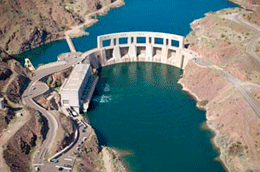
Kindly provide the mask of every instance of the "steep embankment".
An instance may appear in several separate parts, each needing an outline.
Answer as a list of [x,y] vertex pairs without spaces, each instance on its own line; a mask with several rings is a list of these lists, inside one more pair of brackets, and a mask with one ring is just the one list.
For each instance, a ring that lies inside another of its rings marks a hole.
[[105,6],[115,1],[116,0],[55,0],[51,1],[41,0],[3,0],[0,4],[0,13],[1,17],[0,22],[0,47],[4,48],[9,54],[17,53],[21,53],[23,51],[28,50],[41,45],[44,43],[64,38],[64,31],[68,30],[71,26],[80,24],[85,22],[85,16],[90,13],[100,9]]
[[[213,13],[208,13],[204,18],[196,20],[191,24],[192,32],[186,38],[186,43],[189,44],[189,49],[196,51],[203,57],[216,66],[212,68],[198,66],[198,62],[190,61],[184,71],[184,75],[180,82],[181,82],[185,89],[195,96],[200,101],[199,105],[206,107],[207,124],[216,134],[214,142],[220,149],[220,157],[222,161],[229,170],[233,172],[240,171],[256,171],[260,170],[260,117],[250,108],[249,103],[241,93],[236,85],[226,78],[219,72],[223,69],[244,83],[252,83],[248,89],[249,93],[259,93],[259,86],[253,84],[260,84],[260,63],[258,58],[251,55],[252,53],[248,52],[248,48],[252,49],[257,52],[253,44],[247,43],[257,38],[259,33],[253,29],[233,20],[238,13],[242,13],[240,19],[250,22],[256,26],[260,20],[259,12],[260,8],[252,3],[259,3],[259,1],[248,0],[250,1],[236,0],[235,2],[240,3],[244,7],[252,9],[253,10],[246,10],[241,8],[231,9],[226,9]],[[249,14],[248,12],[254,12]]]
[[[4,105],[3,109],[0,109],[0,171],[9,171],[9,167],[14,171],[19,171],[23,170],[26,171],[30,166],[29,162],[30,156],[29,152],[31,151],[32,147],[36,146],[36,138],[42,134],[36,132],[35,128],[38,124],[37,123],[34,114],[37,113],[24,107],[21,101],[21,97],[25,88],[29,82],[30,72],[23,68],[20,63],[15,60],[10,56],[2,49],[0,49],[0,97],[4,99]],[[25,123],[26,125],[21,129],[21,128]],[[21,155],[23,155],[24,154],[24,160]],[[34,116],[34,119],[30,116]],[[39,120],[38,123],[42,123]],[[32,127],[28,127],[29,124]]]
[[9,167],[11,171],[16,172],[27,171],[31,171],[31,164],[30,164],[32,156],[32,152],[37,150],[46,136],[45,128],[44,125],[45,121],[44,117],[39,114],[39,113],[32,109],[28,109],[28,113],[30,113],[31,117],[29,121],[17,132],[15,134],[8,142],[5,146],[3,154],[6,163]]
[[3,49],[0,49],[0,97],[4,98],[6,107],[4,109],[0,109],[0,125],[0,131],[1,133],[4,128],[6,128],[9,123],[13,117],[14,115],[14,110],[13,108],[21,106],[21,96],[24,90],[24,89],[29,82],[30,81],[29,76],[28,78],[29,72],[25,69],[23,69],[21,65],[4,51]]

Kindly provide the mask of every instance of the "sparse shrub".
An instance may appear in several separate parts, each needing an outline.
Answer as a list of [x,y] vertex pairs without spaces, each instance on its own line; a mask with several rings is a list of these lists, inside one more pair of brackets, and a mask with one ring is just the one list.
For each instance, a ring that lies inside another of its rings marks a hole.
[[205,100],[200,101],[199,105],[202,106],[206,106],[208,104],[208,100],[207,99],[203,99]]
[[60,87],[61,85],[61,81],[60,80],[56,80],[55,85],[55,87]]
[[47,80],[47,85],[50,85],[51,84],[53,80],[52,76],[49,76]]

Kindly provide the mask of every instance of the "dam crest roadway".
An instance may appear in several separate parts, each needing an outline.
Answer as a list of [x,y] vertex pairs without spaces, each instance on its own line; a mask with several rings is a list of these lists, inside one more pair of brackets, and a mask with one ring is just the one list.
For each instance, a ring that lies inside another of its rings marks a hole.
[[[155,32],[123,32],[121,33],[116,33],[99,36],[97,39],[97,48],[90,51],[95,51],[90,54],[87,52],[82,55],[84,59],[89,59],[90,63],[94,64],[94,63],[98,62],[101,66],[105,66],[119,63],[132,62],[151,62],[167,64],[173,66],[184,69],[187,64],[189,60],[198,55],[191,51],[184,48],[184,37],[179,35],[163,33]],[[66,39],[70,48],[71,52],[75,52],[75,48],[71,44],[72,42],[66,36]]]
[[101,62],[102,66],[104,66],[118,63],[131,62],[149,62],[162,63],[174,66],[183,69],[191,58],[190,54],[184,51],[184,37],[178,35],[154,32],[126,32],[124,33],[119,33],[104,35],[98,37],[98,48],[101,52]]

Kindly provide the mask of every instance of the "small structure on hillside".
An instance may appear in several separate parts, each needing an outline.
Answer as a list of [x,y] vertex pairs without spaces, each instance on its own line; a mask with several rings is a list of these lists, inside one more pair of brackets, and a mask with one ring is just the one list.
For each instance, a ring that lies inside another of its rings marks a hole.
[[31,71],[35,71],[35,69],[30,60],[28,59],[30,58],[25,58],[25,62],[24,66],[27,68]]

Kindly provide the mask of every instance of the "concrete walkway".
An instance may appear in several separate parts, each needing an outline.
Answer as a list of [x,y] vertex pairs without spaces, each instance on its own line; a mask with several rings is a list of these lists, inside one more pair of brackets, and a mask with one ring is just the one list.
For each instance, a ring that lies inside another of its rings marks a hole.
[[68,45],[71,52],[74,53],[76,52],[76,50],[71,39],[69,35],[66,34],[65,37]]
[[102,148],[103,158],[104,166],[106,170],[106,172],[113,172],[114,170],[113,169],[110,155],[106,147],[104,147]]

